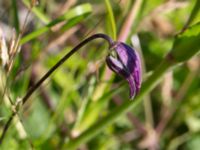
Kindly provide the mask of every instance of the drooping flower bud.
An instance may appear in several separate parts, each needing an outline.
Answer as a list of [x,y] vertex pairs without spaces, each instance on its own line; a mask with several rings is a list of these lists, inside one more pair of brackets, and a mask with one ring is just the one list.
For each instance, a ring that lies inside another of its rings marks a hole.
[[132,48],[124,43],[120,42],[116,42],[111,48],[111,52],[112,51],[116,52],[117,56],[117,57],[112,56],[111,54],[107,56],[106,61],[109,68],[117,74],[121,76],[127,80],[130,88],[130,98],[133,99],[136,94],[138,94],[139,91],[141,86],[141,78],[142,74],[141,67],[141,62],[138,53]]

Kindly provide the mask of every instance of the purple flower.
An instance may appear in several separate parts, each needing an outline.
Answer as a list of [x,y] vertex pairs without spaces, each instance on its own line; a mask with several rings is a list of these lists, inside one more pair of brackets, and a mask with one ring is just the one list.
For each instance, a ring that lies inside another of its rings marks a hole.
[[[141,86],[141,74],[142,76],[141,69],[141,64],[139,56],[137,52],[132,48],[124,43],[120,42],[116,42],[111,48],[111,51],[110,55],[107,56],[106,61],[109,68],[117,74],[125,78],[128,82],[130,89],[130,98],[133,99],[136,94],[138,94],[139,91]],[[113,50],[115,52],[116,56],[116,57],[112,55]]]

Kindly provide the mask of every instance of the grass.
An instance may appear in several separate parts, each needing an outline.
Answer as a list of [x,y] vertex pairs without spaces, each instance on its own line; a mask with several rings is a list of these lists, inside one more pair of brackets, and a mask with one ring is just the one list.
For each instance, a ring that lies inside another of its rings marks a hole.
[[[160,1],[154,0],[150,2],[143,0],[133,2],[129,0],[121,1],[101,0],[91,1],[54,1],[42,2],[36,5],[36,1],[20,1],[12,0],[11,2],[4,2],[1,9],[0,32],[1,71],[0,92],[2,98],[0,102],[0,126],[1,140],[0,149],[75,149],[79,148],[86,149],[154,149],[158,148],[171,150],[180,149],[194,150],[199,148],[200,130],[199,121],[200,105],[199,101],[200,97],[199,55],[200,25],[199,1]],[[118,39],[132,46],[140,52],[143,65],[143,83],[140,92],[133,101],[129,100],[128,86],[126,81],[113,73],[106,67],[105,58],[108,53],[108,45],[102,40],[94,40],[86,45],[55,70],[47,80],[34,91],[32,96],[23,104],[22,99],[27,93],[29,89],[67,53],[82,41],[95,33],[105,33],[114,39]],[[22,16],[25,9],[26,19]],[[5,38],[6,43],[2,44]],[[8,54],[9,59],[4,55]],[[131,15],[134,11],[136,15]]]

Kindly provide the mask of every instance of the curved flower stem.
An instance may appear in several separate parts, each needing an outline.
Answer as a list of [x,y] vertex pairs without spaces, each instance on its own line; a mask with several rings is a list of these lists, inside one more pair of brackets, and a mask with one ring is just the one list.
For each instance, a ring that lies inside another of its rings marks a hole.
[[83,46],[92,40],[96,39],[97,38],[102,38],[106,40],[109,44],[109,46],[110,48],[113,44],[114,43],[112,39],[108,36],[104,34],[94,34],[83,41],[75,47],[61,59],[43,76],[35,85],[30,88],[26,94],[22,99],[23,104],[25,103],[32,94],[46,79],[60,66],[71,56],[76,52]]
[[[22,99],[22,104],[24,105],[30,97],[39,87],[55,70],[59,67],[71,56],[76,52],[82,47],[89,42],[95,39],[100,38],[104,39],[108,42],[109,46],[109,49],[114,43],[114,41],[108,36],[104,34],[98,33],[100,34],[95,34],[89,37],[80,43],[69,52],[54,65],[40,80],[34,85],[30,88],[26,94]],[[14,111],[8,120],[5,126],[4,127],[2,134],[0,138],[0,144],[1,144],[3,140],[6,133],[6,132],[11,124],[12,121],[15,115],[16,115],[18,111],[16,111],[18,110]]]

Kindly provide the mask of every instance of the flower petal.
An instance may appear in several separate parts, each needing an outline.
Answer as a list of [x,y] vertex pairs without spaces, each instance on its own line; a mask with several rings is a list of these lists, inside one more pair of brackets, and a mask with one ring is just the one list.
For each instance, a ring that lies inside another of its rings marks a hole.
[[122,69],[123,71],[123,66],[120,61],[119,61],[113,57],[112,56],[108,56],[106,57],[106,61],[107,63],[109,68],[113,71],[118,74],[118,72],[119,74]]
[[142,76],[141,69],[141,64],[140,60],[139,55],[134,49],[124,43],[120,42],[117,42],[117,46],[116,44],[115,49],[118,55],[119,59],[126,68],[130,74],[130,76],[133,76],[135,83],[137,93],[139,92],[141,85],[141,74]]
[[142,76],[141,69],[141,62],[139,56],[139,54],[132,48],[124,43],[120,42],[116,42],[111,48],[113,51],[114,49],[117,54],[117,58],[111,57],[113,56],[108,56],[106,59],[106,61],[110,69],[114,71],[115,73],[120,75],[126,79],[128,81],[130,89],[130,98],[133,99],[136,94],[138,94],[139,91],[141,86],[141,74]]
[[133,77],[131,75],[128,79],[127,77],[127,80],[129,84],[130,98],[131,99],[133,99],[137,93],[136,88],[135,82]]
[[136,94],[136,90],[135,81],[133,77],[129,75],[131,74],[130,73],[126,71],[128,70],[124,68],[123,64],[121,64],[121,62],[111,56],[107,56],[106,61],[109,68],[117,74],[123,77],[128,81],[130,89],[130,99],[133,99],[134,98]]
[[119,61],[113,57],[111,56],[107,56],[106,59],[107,64],[109,68],[117,74],[125,78],[128,78],[129,74],[129,72],[127,72],[124,68],[123,64]]

